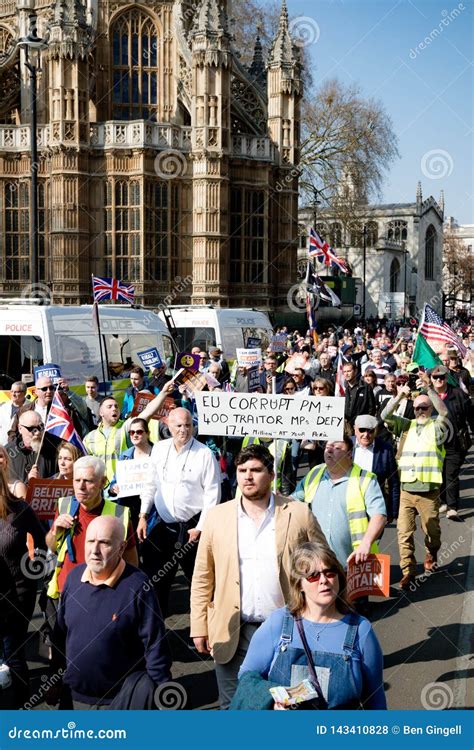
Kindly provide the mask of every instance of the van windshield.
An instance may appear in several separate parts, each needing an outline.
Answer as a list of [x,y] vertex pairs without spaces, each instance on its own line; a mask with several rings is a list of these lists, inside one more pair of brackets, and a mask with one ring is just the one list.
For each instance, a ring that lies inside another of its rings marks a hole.
[[43,356],[43,346],[41,338],[36,336],[21,336],[10,335],[6,336],[0,336],[0,389],[10,389],[12,383],[21,380],[23,375],[30,374],[32,383],[34,378],[33,377],[34,367],[44,363]]
[[199,346],[201,350],[208,351],[210,347],[217,345],[216,344],[216,334],[214,328],[194,327],[176,327],[176,343],[180,352],[190,352],[191,348]]

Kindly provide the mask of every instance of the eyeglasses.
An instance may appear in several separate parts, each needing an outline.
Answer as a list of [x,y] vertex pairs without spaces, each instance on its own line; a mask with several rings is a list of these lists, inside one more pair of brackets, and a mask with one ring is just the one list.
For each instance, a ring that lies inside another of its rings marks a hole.
[[315,386],[312,388],[313,392],[318,391],[326,391],[326,387],[324,386]]
[[373,428],[358,428],[360,433],[372,433],[376,430]]
[[436,375],[432,375],[432,379],[437,380],[445,380],[447,376],[440,374]]
[[305,577],[307,582],[312,583],[319,582],[322,575],[329,580],[333,580],[338,574],[336,570],[332,569],[325,569]]
[[137,429],[137,430],[130,429],[129,431],[129,435],[131,436],[136,435],[140,436],[144,434],[145,430],[141,429]]
[[22,427],[31,433],[34,433],[35,431],[40,432],[44,430],[44,425],[42,424],[30,426],[25,425],[20,423],[19,426]]
[[55,391],[56,387],[52,385],[51,386],[47,386],[38,388],[36,389],[43,392],[50,391]]
[[414,406],[414,411],[428,411],[430,408],[430,406],[425,405],[421,405],[419,406]]

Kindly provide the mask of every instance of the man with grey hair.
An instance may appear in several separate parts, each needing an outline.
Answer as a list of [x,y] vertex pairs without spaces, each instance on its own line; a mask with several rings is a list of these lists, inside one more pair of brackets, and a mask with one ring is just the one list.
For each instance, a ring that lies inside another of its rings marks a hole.
[[5,446],[10,459],[10,471],[11,479],[27,483],[31,478],[46,477],[52,475],[55,469],[55,458],[50,451],[39,453],[43,437],[44,425],[39,414],[32,409],[18,414],[18,435]]
[[77,565],[68,577],[62,595],[53,637],[54,657],[65,654],[66,662],[63,683],[70,692],[74,709],[112,709],[125,707],[119,703],[127,695],[127,707],[137,709],[152,708],[155,689],[159,684],[169,681],[171,662],[166,640],[164,623],[153,589],[148,585],[145,574],[124,561],[123,556],[126,547],[121,520],[107,515],[94,518],[88,526],[85,538],[85,564]]
[[12,384],[10,391],[10,400],[0,405],[0,445],[6,445],[14,435],[16,427],[16,422],[15,418],[19,410],[24,406],[26,399],[26,384],[21,381],[17,381]]
[[[143,569],[147,572],[155,586],[161,609],[165,615],[170,589],[180,564],[190,584],[194,567],[197,545],[207,510],[219,502],[221,477],[220,470],[212,451],[194,438],[191,413],[185,408],[176,408],[169,414],[168,425],[172,438],[159,441],[154,447],[151,454],[152,469],[150,479],[142,490],[140,519],[137,529],[139,541],[146,541],[141,550]],[[147,540],[147,518],[154,504],[158,513],[159,519]]]
[[73,480],[74,496],[60,499],[52,526],[46,538],[46,542],[50,550],[57,554],[57,563],[55,571],[48,588],[48,596],[56,600],[63,588],[68,575],[74,567],[85,562],[85,542],[88,525],[98,516],[114,516],[119,519],[122,527],[123,538],[126,543],[124,554],[125,561],[138,567],[138,557],[132,528],[129,517],[129,509],[103,498],[103,489],[106,483],[104,461],[94,456],[85,456],[78,459],[74,465]]

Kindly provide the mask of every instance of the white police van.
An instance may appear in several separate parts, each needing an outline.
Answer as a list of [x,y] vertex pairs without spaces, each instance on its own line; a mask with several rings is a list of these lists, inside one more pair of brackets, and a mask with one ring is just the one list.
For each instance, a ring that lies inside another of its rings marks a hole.
[[192,347],[198,346],[202,349],[208,351],[210,347],[217,346],[222,350],[226,359],[231,360],[235,359],[236,348],[246,347],[249,338],[260,338],[262,349],[266,349],[273,334],[272,325],[266,313],[255,309],[242,309],[238,308],[224,309],[210,305],[198,306],[190,305],[188,306],[171,306],[158,313],[164,322],[168,320],[173,332],[176,344],[180,351],[190,351]]
[[[61,374],[73,385],[82,384],[87,376],[96,375],[100,380],[104,380],[99,339],[92,305],[72,306],[62,306],[16,303],[4,299],[0,304],[0,388],[9,388],[12,382],[22,378],[26,381],[33,380],[34,366],[53,362],[61,367]],[[173,341],[166,326],[156,313],[150,310],[110,304],[98,306],[103,357],[105,364],[105,376],[120,377],[122,370],[141,363],[136,353],[152,347],[157,347],[163,362],[174,354]]]

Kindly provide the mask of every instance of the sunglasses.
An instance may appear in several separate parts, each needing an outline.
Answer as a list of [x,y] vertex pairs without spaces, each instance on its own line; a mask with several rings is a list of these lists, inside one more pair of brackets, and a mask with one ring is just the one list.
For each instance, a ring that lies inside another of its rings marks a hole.
[[36,389],[43,392],[50,391],[55,391],[56,387],[52,385],[51,386],[47,386],[38,388]]
[[375,429],[371,428],[358,428],[360,433],[372,433],[376,430]]
[[145,430],[141,429],[134,430],[132,429],[128,431],[130,436],[136,435],[140,436],[144,434]]
[[332,580],[336,578],[338,574],[336,570],[332,569],[324,569],[324,570],[314,573],[306,577],[306,581],[310,583],[314,583],[320,581],[322,575],[329,580]]
[[421,405],[419,406],[414,406],[414,411],[427,411],[431,408],[428,406]]
[[312,388],[313,392],[318,391],[326,391],[326,387],[324,386],[316,386]]
[[44,426],[43,424],[30,426],[25,425],[20,423],[19,426],[22,427],[31,433],[36,432],[34,431],[40,432],[44,430]]
[[437,380],[445,380],[446,378],[446,376],[444,375],[432,375],[432,379]]

